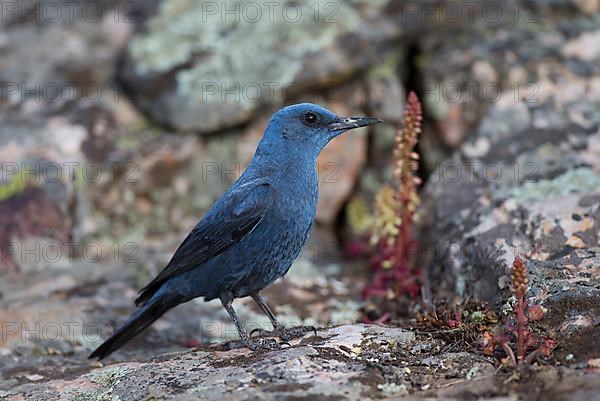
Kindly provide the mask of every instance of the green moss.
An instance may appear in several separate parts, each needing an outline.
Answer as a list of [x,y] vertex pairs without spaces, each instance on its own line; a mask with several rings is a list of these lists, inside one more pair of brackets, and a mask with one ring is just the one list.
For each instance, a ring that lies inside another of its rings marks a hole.
[[537,182],[529,182],[512,190],[510,195],[516,199],[520,203],[531,200],[542,200],[555,197],[564,196],[576,192],[587,192],[595,190],[600,187],[600,176],[591,169],[587,168],[579,168],[567,172],[551,180],[541,180]]
[[5,184],[0,184],[0,201],[3,201],[17,194],[22,193],[25,189],[27,185],[27,178],[26,173],[23,169],[19,168],[17,173],[9,179],[9,181]]

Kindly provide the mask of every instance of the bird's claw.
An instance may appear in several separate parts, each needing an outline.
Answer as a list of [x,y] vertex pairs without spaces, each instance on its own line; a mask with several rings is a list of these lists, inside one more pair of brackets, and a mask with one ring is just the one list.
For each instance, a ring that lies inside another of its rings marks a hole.
[[282,344],[286,344],[289,346],[291,344],[282,342],[283,343],[278,343],[276,340],[267,338],[269,339],[248,340],[247,346],[250,350],[255,351],[259,349],[267,350],[271,351],[274,350],[278,350],[282,349]]
[[285,328],[281,330],[281,334],[279,336],[280,339],[285,341],[297,338],[303,337],[307,333],[312,332],[316,337],[317,333],[317,329],[313,326],[296,326],[298,327]]
[[231,341],[224,344],[224,349],[228,351],[243,348],[247,348],[253,351],[259,350],[259,349],[272,351],[273,350],[278,350],[283,348],[282,345],[288,345],[286,346],[291,347],[290,343],[284,342],[278,342],[272,338],[268,338],[264,339],[257,339],[255,340],[251,339],[235,341]]
[[271,334],[275,331],[270,331],[259,328],[254,328],[256,329],[251,330],[249,334],[249,337],[253,337],[255,333],[259,333],[256,335],[259,337],[271,337],[275,336]]

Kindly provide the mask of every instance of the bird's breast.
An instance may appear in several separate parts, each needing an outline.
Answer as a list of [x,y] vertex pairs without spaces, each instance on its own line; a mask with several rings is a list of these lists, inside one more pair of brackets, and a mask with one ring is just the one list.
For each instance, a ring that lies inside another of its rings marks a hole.
[[241,241],[237,260],[242,267],[238,280],[233,289],[235,296],[244,296],[265,287],[285,274],[299,254],[308,236],[316,211],[318,187],[315,172],[315,178],[304,176],[302,180],[292,177],[287,180],[278,180],[274,188],[276,194],[273,205],[260,223],[247,240]]
[[283,180],[282,190],[278,195],[278,200],[281,205],[281,210],[288,216],[297,218],[302,217],[312,220],[315,216],[318,199],[318,180],[316,170],[314,167],[310,170],[306,171],[299,171],[301,176],[291,176]]

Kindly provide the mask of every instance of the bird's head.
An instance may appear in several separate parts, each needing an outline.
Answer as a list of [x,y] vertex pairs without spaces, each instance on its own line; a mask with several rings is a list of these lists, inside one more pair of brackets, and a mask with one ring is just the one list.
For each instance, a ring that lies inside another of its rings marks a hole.
[[323,107],[309,103],[301,103],[282,108],[271,117],[265,133],[265,139],[286,146],[303,149],[309,152],[318,154],[321,150],[330,140],[347,131],[356,128],[364,127],[382,122],[379,118],[367,117],[341,117]]

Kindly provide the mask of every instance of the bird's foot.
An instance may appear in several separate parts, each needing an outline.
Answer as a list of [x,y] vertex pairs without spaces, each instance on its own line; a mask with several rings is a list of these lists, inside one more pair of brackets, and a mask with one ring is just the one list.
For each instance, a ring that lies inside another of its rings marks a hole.
[[282,327],[284,326],[279,326],[273,330],[269,331],[261,329],[254,329],[250,334],[251,338],[256,332],[259,337],[277,337],[284,341],[292,340],[293,339],[303,337],[307,333],[312,332],[317,336],[317,329],[313,326],[299,326],[288,328]]
[[284,344],[289,347],[291,345],[285,341],[279,342],[272,338],[268,338],[264,339],[249,339],[246,341],[241,340],[237,341],[231,341],[225,344],[224,345],[225,350],[231,350],[243,348],[247,348],[253,351],[260,350],[269,350],[269,351],[282,349]]
[[279,343],[275,340],[271,338],[265,339],[259,339],[255,340],[249,339],[246,346],[253,351],[261,349],[266,350],[278,350],[283,348],[282,345],[290,346],[290,344],[285,342]]
[[317,331],[316,327],[312,326],[295,326],[297,327],[285,328],[281,329],[281,333],[279,336],[280,339],[284,341],[302,337],[306,334],[312,332],[316,337]]

